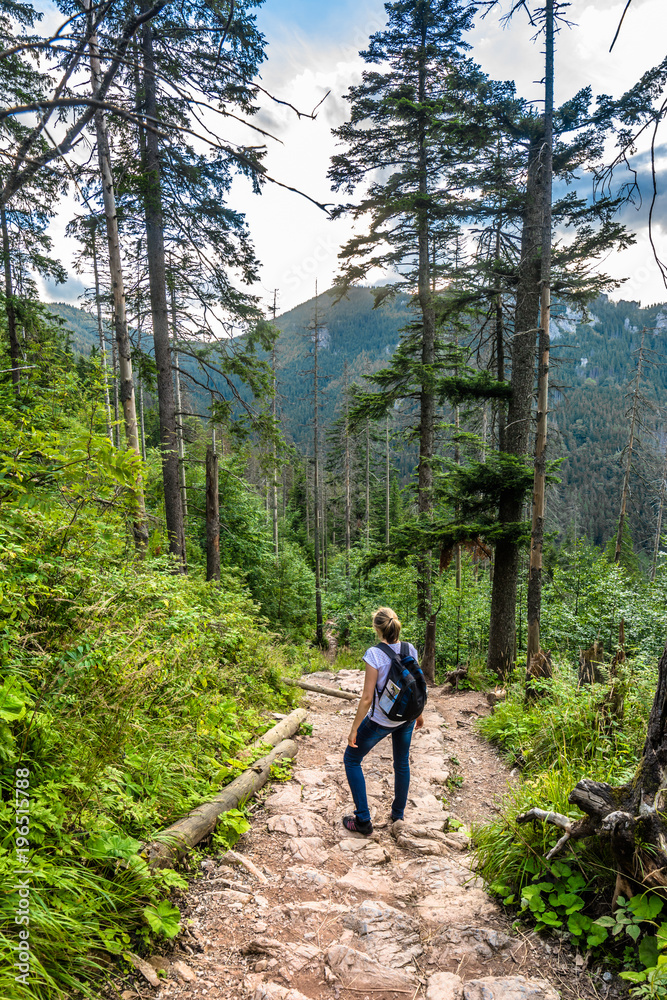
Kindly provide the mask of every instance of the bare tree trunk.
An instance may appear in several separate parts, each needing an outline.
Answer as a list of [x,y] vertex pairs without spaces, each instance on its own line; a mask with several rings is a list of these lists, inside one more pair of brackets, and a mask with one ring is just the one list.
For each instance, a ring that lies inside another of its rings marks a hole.
[[[511,397],[508,409],[504,438],[505,452],[521,457],[527,455],[534,380],[537,325],[539,312],[541,267],[540,252],[542,233],[542,197],[539,164],[543,142],[542,135],[532,135],[528,154],[527,181],[521,243],[521,253],[516,294],[515,325],[512,354]],[[490,617],[488,668],[502,678],[508,674],[513,664],[516,634],[516,599],[519,564],[519,547],[515,541],[505,537],[496,543]],[[508,492],[499,502],[499,523],[509,526],[523,519],[523,498]]]
[[[91,229],[91,240],[97,321],[101,363],[102,367],[105,401],[105,409],[107,429],[107,433],[113,445],[113,438],[111,418],[111,410],[109,390],[106,344],[104,333],[101,304],[100,285],[96,243],[97,225],[95,224]],[[145,460],[145,455],[142,450],[142,456]]]
[[166,522],[170,551],[175,556],[180,570],[186,571],[185,534],[179,472],[179,462],[171,356],[166,288],[166,275],[158,134],[154,123],[158,117],[155,68],[153,52],[153,31],[151,23],[147,22],[142,28],[143,84],[144,111],[146,116],[145,133],[145,154],[143,166],[143,183],[146,238],[154,347],[157,372],[157,382]]
[[370,425],[368,420],[366,420],[365,437],[365,530],[365,546],[367,550],[370,545]]
[[385,516],[386,520],[385,527],[385,545],[389,547],[390,537],[390,461],[389,438],[389,418],[387,414],[386,420],[385,433]]
[[554,0],[546,0],[546,48],[544,142],[542,159],[543,199],[539,352],[540,358],[538,380],[537,424],[535,446],[535,457],[530,562],[527,596],[527,669],[540,650],[540,629],[544,527],[546,496],[546,450],[547,444],[550,335],[550,303],[552,239],[553,119],[554,91]]
[[219,461],[213,447],[209,446],[206,453],[206,522],[207,580],[220,580],[220,551],[219,544],[220,534],[219,511],[219,482],[218,475]]
[[11,258],[8,227],[6,216],[5,206],[3,203],[0,207],[0,221],[2,233],[2,251],[4,268],[5,290],[5,309],[9,342],[11,369],[11,378],[15,393],[18,395],[20,388],[20,370],[22,363],[21,352],[17,332],[11,265]]
[[[422,316],[422,364],[425,370],[432,369],[436,361],[435,346],[435,312],[430,277],[429,238],[429,222],[426,207],[419,209],[417,219],[418,251],[418,299]],[[435,400],[432,388],[423,383],[420,394],[420,410],[418,484],[418,512],[429,517],[432,509],[433,465],[435,438]],[[426,680],[433,683],[435,679],[435,653],[436,619],[433,613],[431,585],[432,571],[432,559],[429,551],[423,554],[418,563],[418,617],[425,623],[425,635],[421,664]],[[425,119],[420,118],[418,126],[418,180],[419,192],[425,203],[428,197],[427,130]],[[427,25],[423,18],[421,31],[422,35],[418,58],[418,96],[420,104],[424,107],[426,100],[427,69],[426,65]]]
[[323,469],[322,476],[322,514],[323,536],[323,551],[324,583],[325,590],[327,589],[328,579],[328,528],[327,505],[327,494],[326,473]]
[[643,332],[638,358],[637,368],[631,413],[630,434],[627,452],[627,458],[622,489],[621,502],[615,547],[614,562],[619,563],[621,554],[622,542],[625,523],[629,493],[631,471],[637,424],[639,419],[640,389],[643,369],[645,332]]
[[[96,134],[108,244],[110,273],[114,306],[114,320],[120,379],[120,400],[123,410],[126,446],[140,458],[141,454],[138,436],[130,341],[127,322],[126,305],[114,187],[106,123],[103,112],[99,109],[95,115]],[[133,529],[136,550],[144,551],[148,544],[148,534],[142,476],[138,469],[132,490],[134,511]],[[94,33],[90,38],[89,47],[93,96],[99,91],[101,71],[97,37]],[[87,10],[91,9],[90,0],[87,1]]]
[[320,500],[319,477],[319,406],[318,363],[319,329],[317,284],[316,286],[314,334],[313,341],[314,346],[313,355],[313,391],[314,413],[314,486],[313,506],[314,512],[314,527],[316,586],[316,638],[319,646],[324,646],[320,562],[320,525],[319,510]]
[[[273,537],[274,555],[276,566],[278,566],[279,556],[278,515],[278,468],[276,443],[274,438],[272,445],[272,515]],[[275,339],[272,345],[271,359],[273,391],[272,400],[272,417],[275,431],[277,420],[277,368]],[[276,290],[274,290],[273,309],[273,323],[275,331],[277,306],[276,297]]]
[[173,270],[170,285],[172,332],[174,367],[176,425],[179,465],[179,479],[181,491],[183,518],[184,528],[187,521],[188,512],[187,505],[187,492],[185,462],[185,447],[183,425],[184,416],[182,400],[178,340],[176,294]]
[[350,451],[349,428],[349,406],[348,383],[348,365],[345,361],[345,424],[344,428],[345,466],[345,557],[346,584],[347,597],[350,598],[350,559],[351,537],[351,505],[350,482]]

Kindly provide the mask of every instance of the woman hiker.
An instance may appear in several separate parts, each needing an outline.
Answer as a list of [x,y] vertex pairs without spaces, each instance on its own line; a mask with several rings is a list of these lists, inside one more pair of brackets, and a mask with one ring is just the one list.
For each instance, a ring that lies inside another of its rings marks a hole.
[[[390,656],[376,645],[366,651],[363,658],[366,665],[364,686],[344,755],[344,765],[355,807],[354,815],[344,816],[342,822],[347,830],[369,836],[373,830],[367,799],[365,782],[361,764],[367,753],[385,737],[391,735],[393,751],[394,783],[394,799],[391,810],[391,822],[403,819],[410,781],[409,754],[413,730],[421,728],[425,722],[422,714],[405,721],[391,721],[380,704],[392,663]],[[381,607],[374,614],[372,624],[379,641],[386,644],[398,655],[401,650],[400,636],[401,624],[392,608]],[[417,667],[417,652],[412,645],[406,643],[409,654]],[[422,695],[425,701],[425,683]]]

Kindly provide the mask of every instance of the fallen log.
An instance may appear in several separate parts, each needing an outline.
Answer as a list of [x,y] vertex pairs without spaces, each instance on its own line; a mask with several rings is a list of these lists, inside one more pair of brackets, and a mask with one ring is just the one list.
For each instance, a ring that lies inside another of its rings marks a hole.
[[283,683],[294,686],[298,686],[306,690],[321,694],[348,700],[357,700],[358,695],[337,689],[333,689],[313,682],[300,679],[295,679],[283,677],[281,679]]
[[251,744],[238,753],[237,758],[242,759],[251,756],[253,751],[265,745],[276,746],[282,741],[291,737],[297,732],[301,724],[307,718],[307,709],[297,708]]
[[296,757],[297,745],[294,740],[284,740],[268,754],[256,762],[224,788],[221,793],[212,800],[197,807],[185,817],[166,829],[159,835],[160,839],[145,846],[141,853],[153,868],[169,868],[192,847],[214,830],[218,817],[223,813],[234,808],[259,790],[268,780],[271,764],[276,760]]

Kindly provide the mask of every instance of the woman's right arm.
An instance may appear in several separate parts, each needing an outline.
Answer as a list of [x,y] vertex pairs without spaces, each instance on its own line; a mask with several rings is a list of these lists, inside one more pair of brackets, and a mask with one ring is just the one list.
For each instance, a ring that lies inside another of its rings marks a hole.
[[357,746],[356,742],[357,730],[362,720],[366,715],[372,703],[375,687],[377,682],[378,670],[366,663],[365,672],[364,687],[359,701],[353,724],[348,737],[348,745],[355,748]]

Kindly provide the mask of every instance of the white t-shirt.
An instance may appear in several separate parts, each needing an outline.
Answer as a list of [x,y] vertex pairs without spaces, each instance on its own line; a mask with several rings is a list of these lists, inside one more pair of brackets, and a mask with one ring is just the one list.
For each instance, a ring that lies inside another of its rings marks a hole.
[[[389,656],[375,646],[368,649],[363,656],[363,661],[378,670],[378,675],[374,700],[368,713],[367,718],[386,728],[396,728],[404,723],[400,721],[390,720],[379,705],[380,696],[386,682],[391,663]],[[418,661],[417,651],[413,645],[407,642],[409,653]],[[395,652],[400,653],[401,642],[387,644]]]

